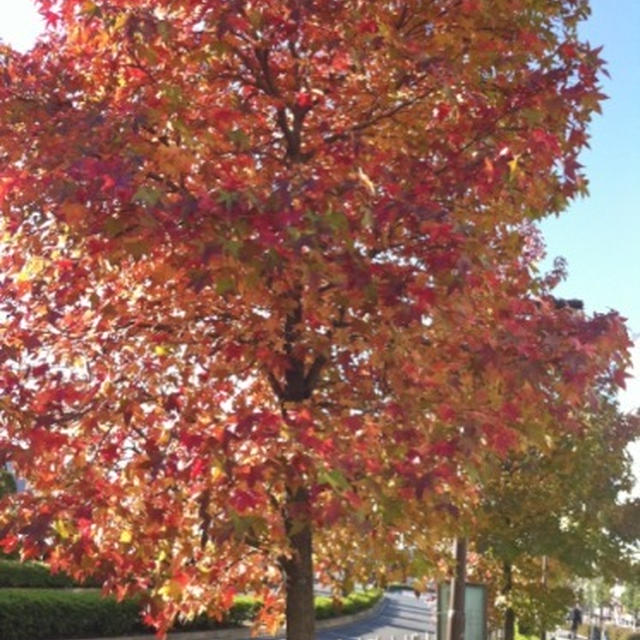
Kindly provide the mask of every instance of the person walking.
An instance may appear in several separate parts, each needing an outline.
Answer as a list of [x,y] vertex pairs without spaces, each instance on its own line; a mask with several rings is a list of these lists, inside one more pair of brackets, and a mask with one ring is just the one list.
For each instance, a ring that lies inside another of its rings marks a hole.
[[574,607],[571,613],[571,639],[576,640],[579,626],[582,624],[582,612],[578,603],[575,603]]

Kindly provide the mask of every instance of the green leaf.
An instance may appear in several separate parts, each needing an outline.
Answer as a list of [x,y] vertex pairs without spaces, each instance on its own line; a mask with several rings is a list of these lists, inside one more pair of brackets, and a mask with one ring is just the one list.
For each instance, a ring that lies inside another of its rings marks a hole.
[[345,490],[349,488],[349,485],[342,473],[338,470],[325,470],[320,471],[318,474],[318,481],[322,484],[328,484],[335,490]]
[[226,191],[221,189],[218,196],[218,202],[225,205],[225,207],[229,210],[234,203],[236,201],[237,197],[235,193]]
[[229,132],[228,136],[231,141],[237,146],[240,151],[245,150],[249,148],[250,144],[250,139],[248,135],[241,129],[234,129],[233,131]]
[[396,498],[387,497],[382,500],[382,516],[385,523],[391,524],[399,519],[403,512],[403,506],[401,501]]
[[235,291],[235,283],[232,277],[228,276],[224,276],[216,280],[216,292],[221,295],[223,295],[231,291]]
[[144,204],[148,206],[154,206],[160,201],[162,197],[162,193],[156,189],[144,185],[139,187],[133,197],[133,201]]
[[124,228],[122,220],[118,218],[111,217],[106,220],[104,224],[104,229],[110,237],[116,237]]
[[330,210],[325,213],[325,219],[333,231],[339,231],[344,232],[348,231],[349,226],[348,224],[348,220],[343,212]]
[[238,258],[241,250],[243,246],[243,243],[237,240],[230,240],[225,242],[223,246],[226,253],[234,257],[234,258]]

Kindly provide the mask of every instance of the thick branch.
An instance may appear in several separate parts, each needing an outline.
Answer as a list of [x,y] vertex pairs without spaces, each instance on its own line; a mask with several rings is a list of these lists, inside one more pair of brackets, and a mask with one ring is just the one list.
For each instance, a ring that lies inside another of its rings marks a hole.
[[326,357],[322,355],[318,355],[315,359],[308,372],[305,378],[305,386],[310,396],[315,388],[322,370],[327,361]]

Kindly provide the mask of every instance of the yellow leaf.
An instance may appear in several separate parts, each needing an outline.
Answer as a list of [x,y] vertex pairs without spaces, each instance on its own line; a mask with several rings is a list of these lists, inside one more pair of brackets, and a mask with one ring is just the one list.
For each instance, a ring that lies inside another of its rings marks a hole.
[[219,467],[215,466],[214,465],[211,469],[211,477],[212,481],[216,482],[218,480],[224,477],[224,473],[223,472]]
[[161,345],[157,345],[154,350],[155,354],[158,356],[163,356],[168,355],[169,351],[168,350],[165,346]]
[[375,195],[375,187],[373,183],[366,173],[360,167],[358,170],[358,176],[360,180],[366,188],[371,195]]
[[17,278],[18,282],[27,282],[42,272],[45,266],[45,262],[43,258],[36,256],[28,260],[19,274]]
[[132,534],[129,530],[125,530],[121,533],[120,538],[120,542],[123,543],[128,544],[132,542],[133,538]]
[[164,584],[157,592],[166,600],[176,600],[181,596],[183,589],[182,585],[178,581],[174,580],[167,580]]
[[59,519],[58,521],[57,519],[53,525],[54,529],[62,539],[66,539],[70,537],[71,532],[64,521]]
[[519,163],[520,154],[517,154],[508,163],[510,174],[512,177],[516,175],[519,171],[518,163]]

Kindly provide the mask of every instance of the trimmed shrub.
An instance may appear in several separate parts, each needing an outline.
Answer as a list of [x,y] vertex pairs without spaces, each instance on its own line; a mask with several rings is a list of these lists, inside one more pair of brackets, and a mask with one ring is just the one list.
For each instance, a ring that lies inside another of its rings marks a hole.
[[254,618],[261,606],[261,602],[256,598],[249,596],[240,595],[235,597],[233,606],[226,614],[224,621],[221,623],[203,614],[190,621],[176,622],[173,631],[197,631],[218,629],[222,627],[229,627],[240,626],[241,624]]
[[331,597],[323,596],[317,596],[314,603],[315,607],[316,617],[319,620],[329,618],[334,615],[335,605]]
[[97,636],[113,636],[148,630],[141,623],[138,604],[133,601],[118,602],[113,598],[102,598],[98,592],[71,592],[58,589],[2,589],[0,593],[0,637],[4,640],[52,640],[56,638],[75,638]]
[[348,596],[337,600],[324,596],[316,596],[315,603],[316,619],[325,619],[342,615],[349,615],[369,608],[376,604],[381,598],[383,594],[382,590],[378,589],[374,589],[363,592],[354,592]]
[[244,622],[253,619],[258,612],[262,604],[258,599],[250,596],[238,595],[240,596],[235,596],[233,606],[227,615],[226,623],[234,626],[238,626]]
[[[144,625],[141,619],[139,604],[134,600],[117,601],[111,597],[102,597],[99,591],[67,591],[60,589],[1,589],[0,594],[0,639],[5,640],[47,640],[95,637],[104,637],[142,633],[153,633],[154,630]],[[254,615],[260,603],[254,598],[238,597],[223,625],[205,616],[175,626],[176,630],[204,630],[237,625]]]
[[0,587],[5,588],[62,588],[75,586],[70,577],[62,573],[52,574],[48,568],[44,565],[36,563],[22,563],[18,561],[0,559]]
[[85,587],[101,587],[96,581],[90,581],[82,585],[77,583],[64,573],[53,574],[46,565],[36,562],[23,563],[17,560],[5,559],[0,558],[0,588],[39,588],[43,589],[54,588]]
[[[154,632],[142,623],[139,605],[135,600],[116,601],[113,597],[102,597],[99,591],[73,591],[61,589],[0,589],[0,639],[5,640],[49,640],[94,637],[104,637]],[[174,630],[205,630],[237,625],[254,617],[261,603],[255,598],[239,595],[222,625],[204,615],[188,622],[177,624]],[[354,593],[337,603],[330,598],[316,597],[316,616],[320,619],[351,613],[370,607],[382,597],[382,591],[377,590],[361,593]]]

